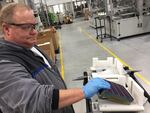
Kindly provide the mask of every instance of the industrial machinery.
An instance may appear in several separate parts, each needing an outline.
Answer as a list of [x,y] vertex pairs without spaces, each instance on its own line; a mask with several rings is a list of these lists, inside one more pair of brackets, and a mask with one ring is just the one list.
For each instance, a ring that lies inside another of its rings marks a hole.
[[[150,32],[150,1],[148,0],[104,0],[105,2],[105,7],[106,15],[110,16],[111,22],[111,27],[112,33],[111,35],[119,40],[121,38],[127,37],[139,34],[147,33]],[[107,25],[107,31],[109,31],[109,25]]]

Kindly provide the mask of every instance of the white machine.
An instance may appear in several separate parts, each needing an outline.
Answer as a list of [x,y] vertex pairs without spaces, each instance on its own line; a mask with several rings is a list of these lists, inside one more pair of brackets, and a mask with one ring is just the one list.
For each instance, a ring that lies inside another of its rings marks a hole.
[[[91,18],[89,22],[91,27],[98,29],[99,29],[100,26],[103,26],[106,28],[106,33],[103,29],[103,33],[100,34],[106,34],[109,36],[111,35],[112,37],[118,39],[116,40],[120,40],[122,38],[128,37],[132,36],[146,33],[150,33],[150,1],[148,0],[100,0],[98,1],[103,1],[101,5],[101,6],[105,8],[105,10],[101,10],[95,14],[93,14],[93,18]],[[96,22],[95,18],[98,17],[105,16],[104,15],[110,18],[105,19],[107,20],[106,25],[103,24],[103,21],[102,24],[104,25],[100,25],[100,23],[98,22]],[[111,22],[111,26],[110,25]],[[111,31],[110,30],[111,27]]]
[[[111,35],[119,40],[120,39],[126,37],[132,36],[145,33],[149,33],[150,31],[150,1],[148,0],[104,0],[105,2],[106,13],[109,17],[110,15],[111,25],[111,31],[112,29]],[[106,25],[107,29],[107,33],[109,34],[109,24]]]
[[106,100],[101,99],[97,96],[94,96],[92,99],[92,108],[93,112],[99,113],[102,112],[137,112],[139,113],[144,110],[144,104],[146,101],[147,100],[144,95],[144,90],[129,76],[125,70],[124,71],[123,65],[120,61],[115,58],[115,59],[111,57],[108,57],[107,60],[100,60],[97,58],[93,58],[93,64],[91,68],[91,76],[92,78],[99,77],[103,78],[107,80],[112,81],[119,84],[123,85],[128,91],[132,96],[134,99],[134,100],[130,105],[126,105],[113,102]]

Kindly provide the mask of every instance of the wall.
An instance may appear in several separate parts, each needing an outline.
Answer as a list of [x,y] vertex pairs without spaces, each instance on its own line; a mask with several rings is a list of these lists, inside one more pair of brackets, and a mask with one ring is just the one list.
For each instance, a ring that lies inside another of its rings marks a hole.
[[[46,2],[48,6],[50,5],[63,4],[61,3],[71,2],[73,0],[46,0],[42,0],[43,2],[44,4],[45,2],[46,1]],[[39,3],[41,0],[35,0],[34,1],[35,3]]]
[[19,3],[23,3],[24,5],[25,1],[26,0],[13,0],[14,2]]
[[48,6],[49,5],[53,5],[60,4],[68,2],[71,2],[73,0],[46,0]]

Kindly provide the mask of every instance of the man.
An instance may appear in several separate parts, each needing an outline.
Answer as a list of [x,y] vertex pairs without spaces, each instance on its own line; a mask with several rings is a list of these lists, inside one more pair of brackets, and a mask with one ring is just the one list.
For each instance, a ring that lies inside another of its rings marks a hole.
[[98,78],[93,79],[88,82],[83,88],[66,89],[65,83],[62,79],[58,70],[53,62],[45,56],[43,52],[39,50],[37,46],[35,45],[37,40],[36,38],[38,33],[35,28],[36,22],[33,12],[28,6],[14,3],[9,4],[3,7],[0,13],[0,26],[4,36],[0,41],[0,108],[3,113],[74,113],[73,109],[71,105],[72,104],[85,98],[90,98],[100,90],[110,88],[109,83],[102,79]]

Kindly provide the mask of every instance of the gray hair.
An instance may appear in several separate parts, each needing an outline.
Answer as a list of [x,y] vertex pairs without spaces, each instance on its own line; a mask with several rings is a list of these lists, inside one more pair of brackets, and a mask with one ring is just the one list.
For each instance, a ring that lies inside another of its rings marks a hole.
[[30,7],[24,4],[12,3],[10,3],[6,5],[1,9],[0,14],[0,30],[2,30],[2,23],[4,22],[9,23],[13,23],[14,22],[13,17],[14,13],[17,8],[25,8],[29,10],[32,10]]

